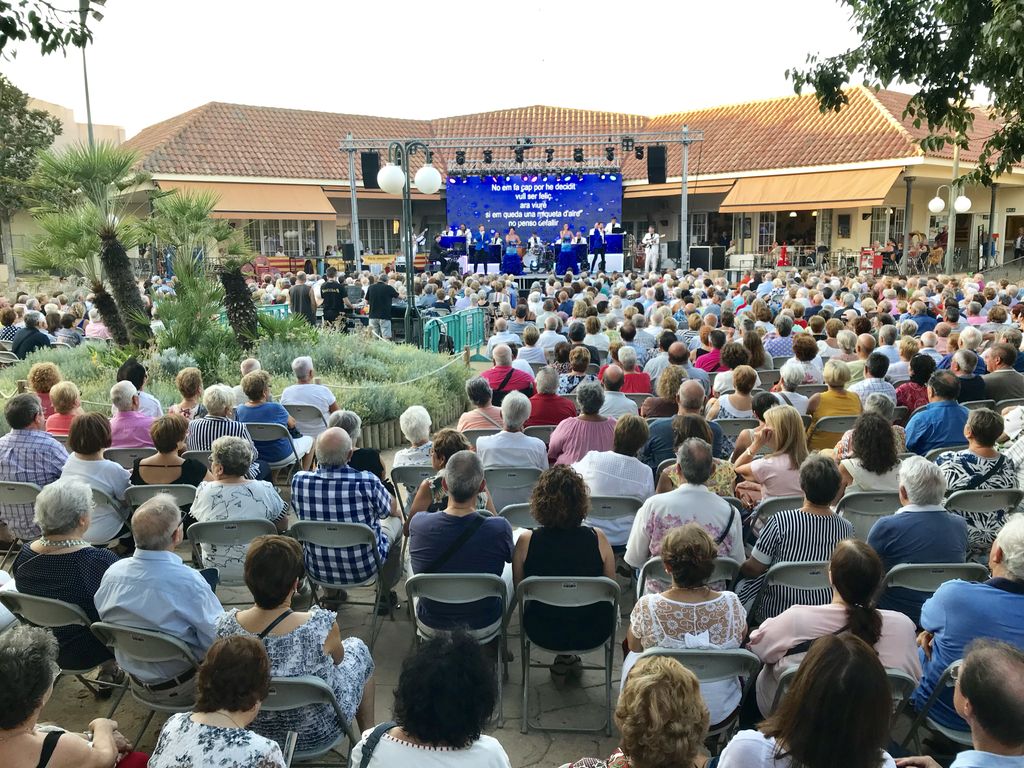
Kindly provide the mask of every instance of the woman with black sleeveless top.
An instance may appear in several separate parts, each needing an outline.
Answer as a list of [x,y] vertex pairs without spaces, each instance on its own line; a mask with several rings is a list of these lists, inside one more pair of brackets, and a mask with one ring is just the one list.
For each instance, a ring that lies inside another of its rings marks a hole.
[[[513,576],[516,586],[530,576],[585,577],[614,577],[614,555],[603,530],[583,525],[590,506],[587,487],[581,476],[568,465],[558,465],[544,472],[538,480],[531,497],[531,512],[541,527],[520,534],[513,557]],[[523,628],[532,642],[552,651],[588,649],[600,645],[616,619],[609,604],[566,609],[531,603],[526,607]],[[559,653],[552,668],[552,674],[564,676],[581,664],[578,656]]]

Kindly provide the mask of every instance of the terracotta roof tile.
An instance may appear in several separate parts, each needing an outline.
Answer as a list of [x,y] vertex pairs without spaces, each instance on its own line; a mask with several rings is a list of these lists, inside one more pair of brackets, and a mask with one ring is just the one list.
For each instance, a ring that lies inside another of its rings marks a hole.
[[[891,91],[870,92],[860,86],[849,90],[849,104],[839,113],[820,113],[812,93],[649,117],[639,115],[564,108],[539,105],[427,120],[414,120],[249,106],[213,102],[145,129],[126,143],[141,154],[143,169],[158,174],[343,180],[347,177],[347,157],[337,147],[349,131],[358,139],[381,139],[381,145],[392,138],[484,136],[532,137],[548,135],[678,131],[685,124],[704,131],[704,142],[693,146],[690,158],[690,175],[725,174],[747,171],[843,164],[913,157],[921,153],[913,140],[927,134],[923,129],[916,129],[900,116],[909,96]],[[621,154],[617,155],[625,180],[646,179],[646,162]],[[667,175],[679,177],[681,147],[669,145]],[[984,137],[997,124],[980,114],[974,134]],[[453,152],[436,151],[440,164],[454,167]],[[543,164],[543,152],[534,149],[534,166]],[[568,156],[569,148],[557,150],[557,156]],[[468,151],[474,159],[481,150]],[[974,150],[965,159],[978,156]],[[357,180],[362,176],[357,162]]]

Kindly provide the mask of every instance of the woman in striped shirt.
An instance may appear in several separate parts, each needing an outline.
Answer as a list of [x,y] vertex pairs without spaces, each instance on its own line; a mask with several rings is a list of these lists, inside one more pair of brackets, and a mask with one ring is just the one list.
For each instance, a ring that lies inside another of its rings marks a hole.
[[225,436],[237,437],[246,440],[253,448],[253,462],[246,476],[250,479],[270,480],[270,467],[258,460],[255,446],[245,425],[233,419],[234,393],[228,386],[218,384],[210,387],[203,392],[203,406],[207,412],[205,416],[192,419],[189,423],[186,438],[186,450],[191,451],[210,451],[215,440]]

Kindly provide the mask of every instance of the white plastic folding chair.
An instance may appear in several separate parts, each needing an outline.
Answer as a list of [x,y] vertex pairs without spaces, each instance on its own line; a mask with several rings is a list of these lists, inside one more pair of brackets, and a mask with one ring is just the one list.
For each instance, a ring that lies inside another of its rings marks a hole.
[[[641,567],[636,586],[636,598],[639,599],[645,593],[647,580],[653,578],[666,582],[672,581],[664,568],[664,564],[660,556],[653,556]],[[731,589],[739,575],[740,564],[730,558],[718,557],[714,561],[714,569],[708,580],[710,584],[726,582],[726,589]]]
[[880,518],[895,513],[900,506],[899,494],[894,492],[857,492],[845,494],[839,501],[836,507],[836,513],[847,519],[853,524],[856,538],[866,541],[872,525]]
[[502,431],[498,429],[471,429],[469,430],[464,430],[463,433],[475,450],[477,444],[477,441],[480,437],[496,435]]
[[156,449],[151,447],[147,448],[142,447],[138,448],[109,448],[104,451],[104,458],[114,462],[131,471],[136,461],[150,457],[157,453]]
[[[154,630],[136,628],[104,622],[96,622],[91,625],[91,630],[98,639],[123,659],[127,658],[134,662],[153,663],[179,662],[188,664],[189,668],[178,675],[178,679],[196,673],[198,662],[187,645],[176,637]],[[195,703],[193,696],[184,696],[180,701],[170,704],[164,701],[155,701],[147,695],[150,691],[146,685],[129,674],[129,690],[133,698],[148,710],[148,714],[133,743],[138,744],[157,711],[171,713],[190,711]]]
[[646,400],[654,396],[653,394],[647,393],[625,393],[627,397],[639,407],[641,407]]
[[[254,538],[263,535],[272,535],[279,532],[273,522],[265,519],[236,519],[192,523],[188,528],[187,535],[196,561],[206,566],[203,558],[202,545],[213,547],[221,547],[236,546],[247,547]],[[228,587],[244,586],[244,579],[225,578],[226,569],[222,569],[219,584]]]
[[[314,601],[320,603],[321,599],[317,589],[344,589],[354,587],[374,587],[375,599],[373,603],[359,602],[349,599],[345,605],[372,605],[371,636],[369,647],[372,651],[381,627],[381,623],[377,608],[386,592],[382,581],[379,577],[383,564],[378,553],[375,532],[368,526],[360,523],[316,521],[298,521],[290,527],[289,534],[304,545],[312,545],[339,550],[367,546],[372,553],[375,566],[374,572],[366,579],[358,582],[341,581],[329,582],[315,578],[307,570],[306,579],[310,585]],[[389,607],[390,620],[395,620],[393,607]]]
[[[614,580],[604,577],[530,577],[520,582],[516,592],[516,601],[522,629],[521,634],[522,682],[523,691],[521,733],[528,733],[530,729],[549,731],[593,732],[603,730],[607,736],[611,735],[612,717],[612,672],[620,589]],[[549,666],[531,662],[531,654],[534,649],[556,654],[569,654],[580,655],[604,649],[604,665],[581,665],[581,670],[603,670],[605,674],[606,712],[604,721],[597,727],[589,729],[543,726],[537,720],[531,721],[529,716],[530,668]],[[526,607],[532,603],[565,609],[578,608],[607,603],[610,607],[607,634],[601,643],[590,648],[553,650],[536,645],[529,636],[524,619]]]
[[17,355],[10,351],[0,351],[0,367],[4,367],[22,362],[20,358]]
[[969,410],[984,409],[994,409],[996,404],[994,400],[988,399],[981,399],[983,400],[965,401],[959,404]]
[[1024,499],[1024,491],[1016,489],[1003,489],[983,490],[977,489],[957,491],[950,494],[945,501],[945,508],[950,511],[978,513],[995,513],[1003,511],[1010,512],[1014,511]]
[[[0,497],[5,505],[9,506],[34,504],[36,498],[41,491],[41,487],[33,483],[3,481],[5,482],[0,482]],[[15,538],[10,543],[0,561],[0,571],[4,568],[8,558],[14,553],[16,549],[25,543],[19,538]]]
[[842,434],[849,430],[853,429],[858,416],[831,416],[819,419],[815,426],[815,432],[834,433]]
[[905,422],[909,415],[909,409],[905,406],[896,406],[894,410],[893,422]]
[[535,376],[541,369],[547,367],[548,363],[531,362],[530,366]]
[[[60,627],[77,626],[89,631],[92,622],[80,606],[55,599],[30,595],[11,590],[0,591],[0,603],[24,622],[33,626],[53,629]],[[127,683],[112,683],[86,678],[87,673],[93,668],[71,669],[62,667],[54,685],[59,681],[60,677],[69,675],[75,678],[95,696],[98,688],[117,688],[119,692],[110,710],[108,717],[112,716],[127,689]]]
[[796,391],[799,394],[809,397],[815,394],[820,394],[827,391],[828,387],[824,384],[803,384],[797,386]]
[[534,467],[501,467],[486,469],[484,472],[487,490],[493,501],[495,509],[501,509],[512,504],[525,503],[529,501],[530,495],[541,474],[540,470]]
[[[318,705],[326,706],[333,710],[340,733],[337,739],[330,743],[319,745],[315,748],[294,751],[293,762],[307,763],[330,753],[347,738],[349,742],[348,755],[360,738],[354,719],[346,723],[343,713],[332,688],[320,678],[310,675],[291,677],[272,677],[268,695],[261,705],[261,711],[277,712],[295,710]],[[326,765],[338,765],[337,759],[317,764]]]
[[430,464],[420,466],[403,466],[393,468],[390,476],[396,491],[396,496],[404,516],[408,518],[408,509],[420,484],[425,480],[432,478],[437,473]]
[[1001,400],[995,403],[993,410],[1001,414],[1005,408],[1020,406],[1024,405],[1024,399],[1011,398]]
[[676,458],[668,458],[659,463],[655,475],[655,484],[656,488],[663,474],[666,471],[676,463]]
[[160,494],[166,494],[172,496],[176,505],[180,507],[190,506],[195,500],[197,490],[195,486],[183,484],[154,484],[139,486],[130,486],[125,493],[125,501],[134,510],[145,502]]
[[417,574],[406,580],[406,591],[409,605],[414,621],[414,643],[418,645],[420,639],[429,639],[437,631],[422,622],[416,614],[414,607],[415,601],[425,599],[452,605],[472,603],[491,598],[500,600],[502,619],[491,633],[475,637],[482,646],[498,640],[497,659],[501,661],[502,670],[497,672],[498,689],[497,694],[498,707],[497,716],[498,727],[502,727],[504,722],[502,701],[503,693],[503,678],[509,673],[505,653],[507,634],[504,618],[506,614],[508,593],[506,583],[501,577],[493,574],[464,574],[445,573],[441,574]]
[[781,376],[781,372],[777,370],[758,370],[756,373],[761,383],[760,386],[764,389],[769,390],[780,381]]
[[538,526],[537,522],[532,516],[530,503],[519,503],[505,506],[499,510],[499,515],[507,520],[511,524],[513,528],[519,528],[532,529]]
[[189,450],[181,454],[183,459],[191,459],[197,461],[205,466],[209,469],[212,463],[211,458],[211,454],[209,450],[204,451],[200,450]]
[[968,445],[964,444],[956,444],[954,445],[942,446],[928,451],[925,455],[926,460],[933,463],[940,454],[947,452],[956,452],[968,449]]
[[741,680],[741,699],[735,715],[710,730],[708,736],[714,738],[716,745],[714,752],[718,752],[738,724],[739,712],[743,707],[743,702],[752,690],[761,666],[760,659],[753,653],[743,649],[702,650],[655,648],[646,649],[641,657],[662,656],[674,658],[693,673],[702,684],[737,679]]
[[941,725],[930,716],[930,712],[936,701],[946,688],[954,687],[954,681],[952,676],[953,670],[962,664],[962,659],[958,659],[950,664],[943,672],[926,702],[915,718],[901,746],[905,748],[913,741],[918,754],[921,754],[921,743],[918,731],[923,726],[945,737],[951,741],[963,747],[969,748],[973,745],[971,730],[958,730]]
[[634,519],[637,512],[644,502],[640,499],[624,496],[590,496],[591,508],[587,519],[612,520],[618,520],[624,518]]
[[[895,668],[886,668],[885,672],[889,682],[892,698],[891,722],[895,722],[907,705],[912,694],[919,684],[919,680],[903,671]],[[774,699],[771,706],[771,712],[775,711],[788,690],[799,668],[799,664],[786,669],[780,676]]]
[[290,416],[297,422],[301,421],[309,423],[314,423],[319,422],[326,430],[327,422],[322,412],[318,407],[311,405],[290,404],[283,406]]
[[760,423],[757,419],[751,418],[738,418],[736,419],[715,419],[713,422],[719,426],[723,434],[727,437],[736,438],[744,429],[753,429],[758,427]]
[[775,370],[781,370],[785,363],[792,359],[792,356],[772,356],[773,368]]
[[276,461],[268,462],[271,470],[274,471],[301,465],[302,458],[298,453],[290,432],[284,425],[276,423],[267,423],[247,422],[243,424],[254,442],[266,442],[281,439],[286,439],[291,449],[292,455]]
[[555,429],[557,425],[538,425],[534,426],[529,426],[524,429],[524,433],[528,436],[535,437],[542,440],[545,444],[549,443],[551,435]]
[[976,582],[989,578],[988,569],[977,563],[915,563],[896,565],[887,572],[883,580],[882,589],[901,588],[913,590],[931,595],[944,583],[955,579]]
[[780,562],[772,565],[762,579],[760,586],[749,615],[760,618],[762,605],[769,588],[779,586],[803,590],[826,589],[830,587],[828,576],[829,562]]
[[803,497],[794,495],[792,496],[784,496],[771,498],[763,501],[758,505],[754,509],[750,523],[752,527],[756,525],[761,526],[773,515],[781,511],[792,509],[800,509],[803,504]]

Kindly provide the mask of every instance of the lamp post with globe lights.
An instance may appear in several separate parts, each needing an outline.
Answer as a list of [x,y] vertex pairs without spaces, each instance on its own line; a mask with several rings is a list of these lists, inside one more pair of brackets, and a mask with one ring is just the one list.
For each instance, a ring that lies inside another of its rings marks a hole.
[[958,183],[960,146],[957,142],[953,144],[953,159],[952,180],[950,184],[943,184],[937,187],[935,196],[928,203],[929,211],[933,214],[938,214],[946,209],[947,203],[938,194],[945,187],[948,191],[947,241],[944,257],[944,270],[947,275],[952,275],[954,270],[954,254],[956,219],[956,213],[967,213],[972,208],[972,200],[962,193]]
[[436,193],[442,185],[442,176],[432,164],[432,154],[426,143],[416,140],[391,142],[388,149],[388,163],[379,170],[377,178],[380,188],[389,194],[402,195],[402,237],[406,276],[406,308],[404,318],[405,343],[413,343],[413,314],[415,301],[414,288],[414,245],[410,180],[409,175],[409,158],[419,151],[423,152],[426,162],[417,172],[412,182],[421,193],[429,195]]

